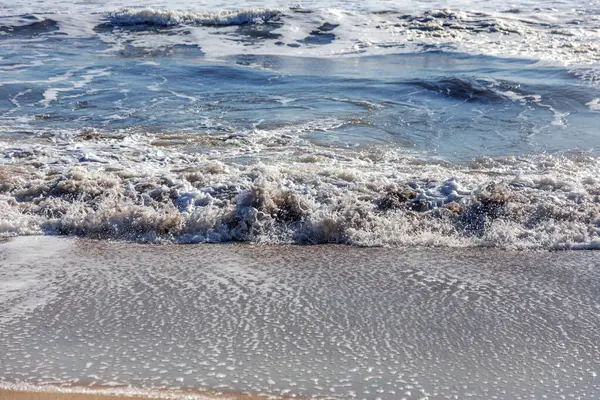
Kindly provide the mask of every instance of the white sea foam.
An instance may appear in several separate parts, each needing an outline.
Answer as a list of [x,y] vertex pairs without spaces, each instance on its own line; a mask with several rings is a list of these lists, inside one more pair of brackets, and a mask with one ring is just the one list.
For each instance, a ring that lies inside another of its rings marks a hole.
[[[164,26],[200,25],[219,26],[252,23],[269,23],[276,19],[278,26],[271,32],[281,36],[277,39],[254,41],[251,48],[254,54],[289,54],[321,57],[351,55],[384,54],[419,50],[421,46],[434,46],[472,53],[506,57],[528,58],[570,65],[597,64],[599,51],[598,21],[593,14],[587,14],[579,10],[559,11],[550,9],[527,11],[518,13],[469,11],[444,9],[404,14],[399,11],[379,12],[356,11],[336,8],[319,8],[314,10],[298,9],[265,10],[259,9],[204,13],[169,10],[143,10],[129,9],[111,13],[108,18],[114,25],[145,24]],[[220,37],[230,40],[219,40],[206,28],[189,31],[210,57],[220,57],[247,52],[240,48],[249,44],[235,39],[236,33],[220,32]],[[324,33],[332,35],[333,40],[315,43],[306,42],[307,38],[317,38]],[[143,45],[148,46],[148,42],[141,38]],[[319,27],[328,27],[322,32]]]
[[[2,84],[23,86],[10,95],[10,111],[2,116],[8,123],[0,131],[32,136],[22,142],[6,139],[1,144],[0,230],[4,236],[49,233],[85,235],[143,241],[201,242],[234,240],[282,243],[346,243],[362,245],[390,245],[493,246],[511,248],[569,248],[594,246],[598,239],[598,160],[592,157],[536,155],[479,161],[473,165],[457,165],[385,148],[340,151],[317,146],[302,136],[338,128],[347,123],[332,117],[269,129],[227,126],[227,135],[193,134],[188,124],[179,140],[200,145],[200,154],[168,144],[161,135],[108,131],[71,131],[59,127],[62,119],[77,126],[90,117],[94,124],[106,126],[131,119],[144,126],[146,116],[127,105],[122,97],[143,95],[128,87],[86,87],[118,71],[91,66],[83,56],[70,72],[60,68],[54,77],[33,73],[20,80],[19,71],[39,67],[66,35],[79,39],[88,36],[102,41],[65,41],[76,46],[92,46],[95,55],[125,57],[165,56],[164,50],[186,45],[206,60],[228,56],[283,54],[296,57],[345,57],[350,61],[367,55],[427,51],[433,49],[540,60],[547,64],[569,64],[580,78],[596,83],[600,36],[598,13],[592,8],[535,9],[531,5],[518,11],[478,4],[477,11],[469,11],[472,4],[457,4],[455,9],[436,9],[424,3],[410,11],[394,5],[385,10],[329,2],[312,6],[233,10],[226,4],[221,12],[207,6],[206,13],[175,2],[165,10],[150,1],[122,5],[108,1],[98,8],[74,6],[72,13],[65,13],[64,3],[42,3],[48,14],[25,15],[25,7],[0,1],[0,9],[17,13],[2,20],[3,46],[18,53],[24,41],[35,43],[38,53],[30,65],[20,61],[7,66]],[[509,99],[527,106],[546,108],[555,117],[548,123],[567,127],[567,113],[578,108],[557,106],[552,98],[508,87],[496,90],[479,81],[450,77],[437,83],[421,82],[423,87],[450,93],[454,88],[460,102],[481,95],[486,102]],[[156,73],[142,88],[170,96],[155,96],[151,101],[162,117],[173,99],[200,104],[202,98],[175,88],[177,78]],[[65,100],[84,95],[105,91],[124,95],[93,106],[104,112],[100,121]],[[58,110],[55,121],[50,114],[12,116],[23,111],[24,97],[36,105]],[[345,94],[333,93],[328,102],[349,102],[368,111],[381,108],[376,102],[349,99]],[[596,93],[577,104],[598,110]],[[274,99],[280,103],[300,103],[296,93]],[[46,127],[29,123],[36,118],[49,121]],[[27,92],[28,85],[39,86],[39,92]],[[528,119],[526,108],[517,118]],[[535,130],[546,128],[534,120]],[[302,74],[314,73],[303,65]],[[51,138],[52,144],[35,138]]]
[[[600,210],[600,165],[598,159],[581,156],[539,156],[480,160],[471,165],[446,164],[382,149],[336,152],[303,144],[303,152],[296,152],[294,143],[302,144],[297,127],[296,134],[258,131],[241,136],[224,137],[214,142],[214,150],[203,155],[190,155],[175,148],[155,147],[151,143],[160,138],[144,135],[135,140],[104,139],[84,133],[59,139],[56,145],[37,144],[16,146],[12,143],[2,144],[4,160],[0,170],[3,176],[0,201],[2,234],[7,236],[37,233],[70,234],[141,241],[204,242],[243,241],[281,243],[343,243],[370,246],[481,246],[540,249],[593,247],[600,237],[598,214]],[[288,136],[285,152],[273,148],[273,140],[279,141]],[[251,164],[234,161],[241,154],[255,158]],[[34,161],[45,166],[39,169],[29,166]]]
[[[382,11],[380,7],[357,7],[350,4],[325,3],[301,9],[284,6],[260,9],[252,8],[230,9],[226,3],[221,11],[209,8],[204,10],[190,9],[187,5],[176,9],[177,3],[170,5],[174,8],[142,8],[153,2],[141,2],[134,8],[121,9],[108,1],[103,7],[82,9],[77,12],[56,12],[35,18],[8,17],[3,21],[7,26],[29,24],[42,21],[46,18],[56,22],[62,32],[74,37],[98,37],[112,46],[113,51],[121,51],[124,44],[146,48],[159,48],[176,44],[194,44],[202,48],[209,58],[218,58],[247,53],[260,54],[275,54],[314,57],[332,57],[400,53],[435,48],[502,57],[524,58],[580,68],[578,74],[585,80],[596,81],[598,76],[600,25],[595,8],[569,7],[554,9],[529,7],[509,12],[499,5],[488,4],[472,12],[474,3],[457,4],[455,9],[430,9],[424,11],[393,6]],[[94,28],[105,25],[117,27],[132,25],[147,25],[157,27],[187,27],[178,34],[148,36],[131,32],[98,30]],[[277,37],[267,38],[253,38],[250,33],[223,30],[224,27],[247,24],[271,24],[270,32]]]
[[43,94],[44,99],[40,102],[42,104],[48,107],[49,103],[58,99],[58,93],[62,90],[54,88],[51,88],[46,90]]
[[[45,248],[34,254],[28,251],[29,247],[20,242],[12,242],[0,245],[0,259],[10,259],[11,263],[3,263],[3,267],[0,271],[0,319],[0,327],[11,320],[22,318],[27,313],[50,302],[56,295],[54,278],[55,272],[52,268],[44,269],[39,268],[31,262],[38,257],[43,257],[50,260],[60,255],[62,251],[66,251],[71,244],[65,241],[58,241],[51,247]],[[10,218],[10,209],[8,214],[3,213],[3,218]],[[15,223],[20,224],[24,222],[16,219]],[[7,212],[0,205],[0,210]],[[0,226],[0,230],[8,228]]]
[[600,111],[600,98],[597,98],[587,103],[586,104],[591,110],[596,111]]

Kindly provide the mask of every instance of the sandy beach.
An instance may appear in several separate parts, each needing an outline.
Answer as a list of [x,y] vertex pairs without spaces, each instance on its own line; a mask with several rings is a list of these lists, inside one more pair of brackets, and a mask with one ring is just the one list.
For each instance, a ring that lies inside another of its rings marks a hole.
[[139,396],[132,397],[99,395],[92,394],[70,393],[42,392],[11,391],[8,390],[0,390],[0,399],[9,400],[111,400],[126,399],[143,398]]
[[72,391],[73,392],[44,391],[6,390],[0,389],[0,399],[5,400],[121,400],[136,399],[159,400],[171,399],[200,400],[254,400],[265,399],[262,397],[249,396],[241,395],[234,395],[188,394],[166,393],[161,396],[136,394],[103,394]]
[[[394,249],[339,246],[194,245],[149,245],[50,237],[22,237],[0,244],[0,386],[23,385],[43,390],[49,386],[138,388],[151,398],[155,392],[181,398],[180,393],[245,393],[258,396],[337,399],[355,398],[396,400],[400,394],[407,399],[478,398],[516,399],[567,396],[582,397],[600,393],[597,368],[600,318],[600,252],[513,252],[484,249]],[[0,392],[1,399],[97,399],[109,397],[87,394],[10,392]]]

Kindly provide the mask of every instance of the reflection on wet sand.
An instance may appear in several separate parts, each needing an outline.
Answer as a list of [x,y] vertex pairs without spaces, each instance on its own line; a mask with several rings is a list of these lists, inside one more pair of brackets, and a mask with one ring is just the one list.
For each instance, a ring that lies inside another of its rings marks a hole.
[[579,397],[599,394],[598,370],[600,327],[600,252],[512,252],[487,249],[393,249],[338,246],[158,245],[47,238],[20,238],[1,245],[0,301],[0,384],[27,384],[37,386],[124,386],[153,391],[204,391],[266,396],[341,399],[499,398],[504,399]]

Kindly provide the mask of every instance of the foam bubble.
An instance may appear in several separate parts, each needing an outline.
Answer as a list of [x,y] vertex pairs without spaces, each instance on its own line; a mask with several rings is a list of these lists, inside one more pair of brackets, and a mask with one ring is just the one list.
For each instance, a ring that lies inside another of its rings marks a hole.
[[10,241],[0,246],[0,259],[8,259],[12,262],[4,263],[0,276],[0,326],[12,320],[21,318],[26,314],[50,302],[56,295],[56,283],[53,279],[54,273],[51,260],[47,268],[38,268],[34,261],[39,257],[43,257],[49,260],[56,258],[62,252],[68,249],[71,243],[63,241],[57,241],[53,246],[40,249],[34,253],[30,252],[30,247],[18,241]]

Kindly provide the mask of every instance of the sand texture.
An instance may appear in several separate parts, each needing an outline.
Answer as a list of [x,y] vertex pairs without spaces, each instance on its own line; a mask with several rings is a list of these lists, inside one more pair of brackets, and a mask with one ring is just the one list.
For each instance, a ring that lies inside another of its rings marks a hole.
[[46,237],[12,239],[0,246],[0,387],[13,388],[8,385],[99,387],[147,388],[153,393],[203,392],[241,393],[288,398],[413,400],[454,398],[501,399],[548,398],[600,398],[600,350],[600,252],[512,252],[489,249],[397,249],[330,246],[208,245],[151,245]]

